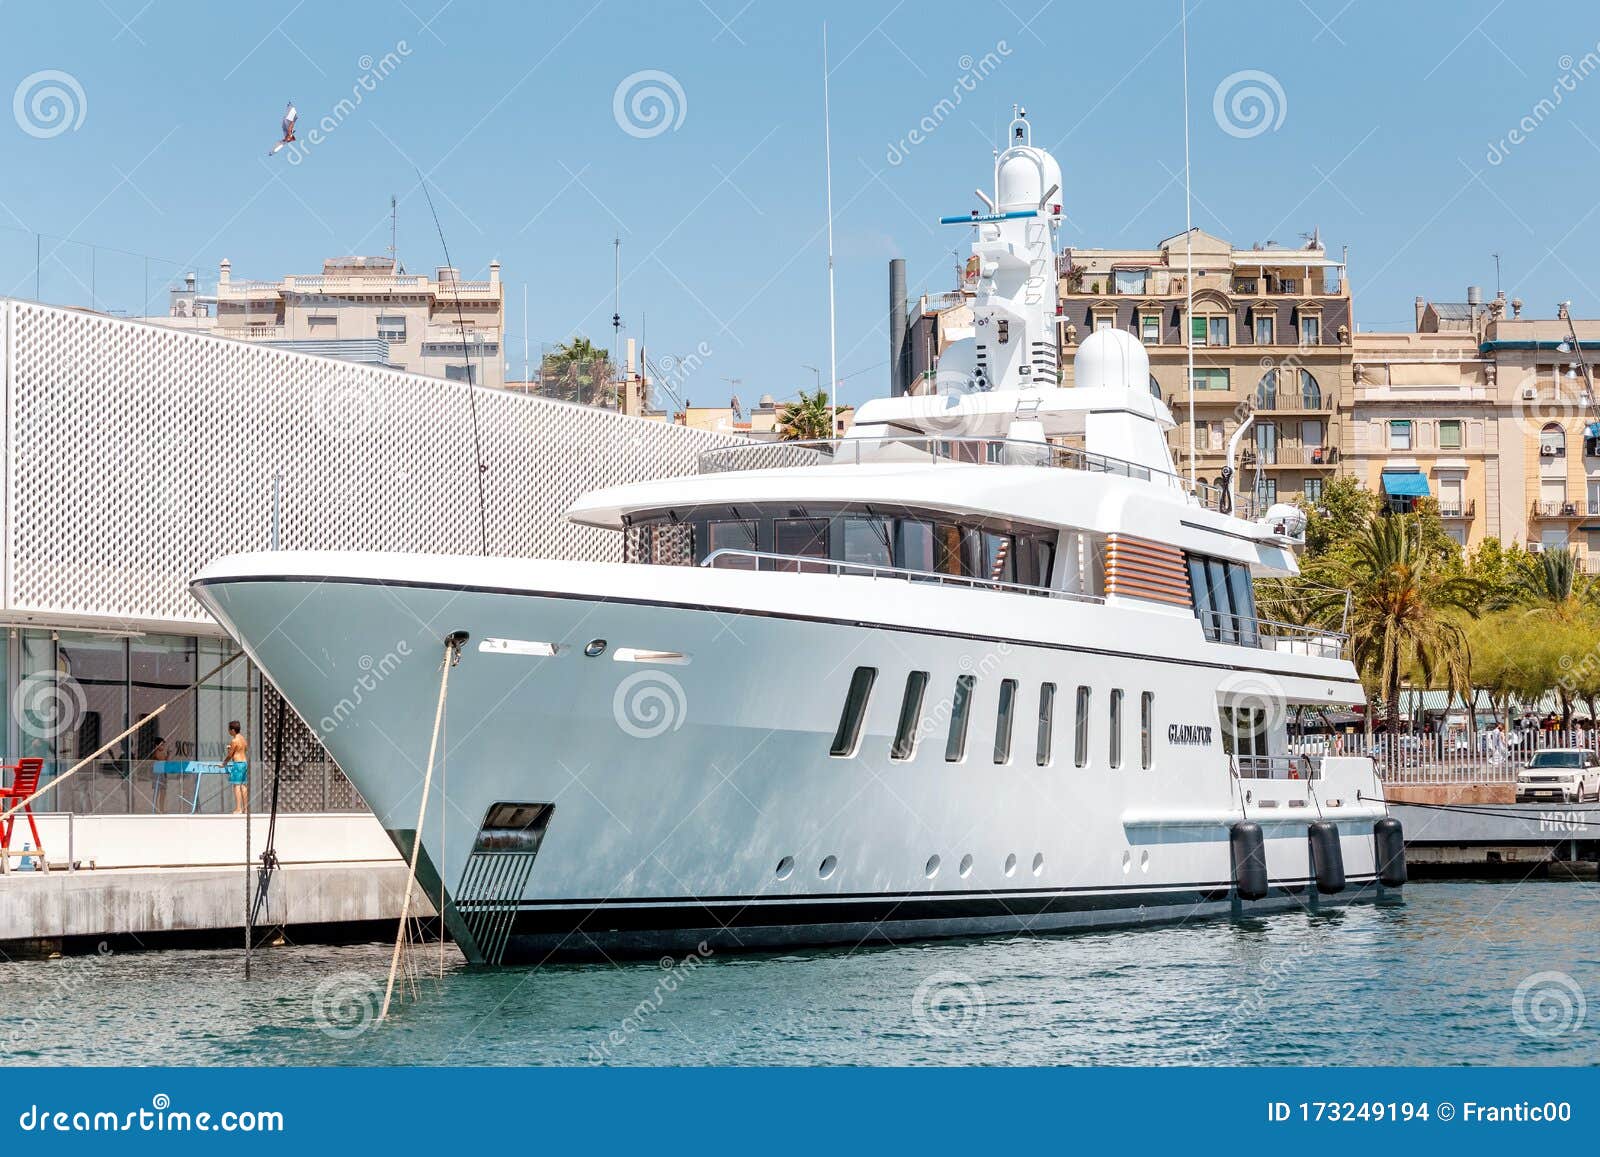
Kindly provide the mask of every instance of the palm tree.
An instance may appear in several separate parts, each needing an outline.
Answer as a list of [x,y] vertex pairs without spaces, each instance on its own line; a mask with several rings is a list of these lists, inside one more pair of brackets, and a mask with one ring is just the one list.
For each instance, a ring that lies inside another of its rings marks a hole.
[[[1477,582],[1447,572],[1438,557],[1424,547],[1420,523],[1413,514],[1371,518],[1353,545],[1354,555],[1334,567],[1338,584],[1351,593],[1350,631],[1353,658],[1370,688],[1375,687],[1384,706],[1388,735],[1399,734],[1401,678],[1412,669],[1429,685],[1441,673],[1451,692],[1464,697],[1470,685],[1470,649],[1466,633],[1451,613],[1472,609],[1481,595]],[[1395,743],[1390,739],[1391,758]]]
[[[1549,637],[1570,645],[1581,654],[1586,650],[1579,641],[1587,628],[1592,627],[1590,612],[1595,606],[1595,587],[1580,572],[1576,556],[1568,547],[1546,551],[1537,557],[1537,562],[1508,592],[1509,605],[1522,608],[1529,617],[1547,621],[1552,631]],[[1561,708],[1563,730],[1571,730],[1574,684],[1572,678],[1556,678],[1554,682]],[[1560,658],[1560,671],[1570,671],[1572,655],[1564,653]]]
[[803,389],[798,391],[798,402],[785,404],[780,407],[777,417],[780,440],[803,440],[810,441],[830,439],[834,436],[833,423],[833,413],[827,393],[818,388],[814,393],[809,394]]
[[558,346],[544,358],[541,368],[542,390],[546,395],[585,404],[615,407],[618,401],[618,393],[607,351],[594,346],[587,337],[577,336]]

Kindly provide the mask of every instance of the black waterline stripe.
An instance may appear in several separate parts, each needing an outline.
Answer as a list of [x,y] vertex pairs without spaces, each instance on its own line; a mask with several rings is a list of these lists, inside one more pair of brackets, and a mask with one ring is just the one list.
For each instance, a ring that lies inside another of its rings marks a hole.
[[[515,901],[459,901],[457,907],[513,906],[554,910],[559,908],[704,907],[711,905],[735,906],[832,905],[856,901],[869,901],[903,904],[979,898],[1001,902],[1087,896],[1131,897],[1189,891],[1212,892],[1231,888],[1231,881],[1183,882],[1134,890],[1122,885],[1088,886],[1074,889],[1040,888],[1003,891],[952,890],[916,893],[858,893],[782,895],[739,895],[696,897],[615,897],[556,899],[523,899]],[[1312,883],[1313,877],[1284,877],[1271,882],[1274,887],[1300,887]],[[1351,883],[1374,880],[1375,876],[1351,875]]]
[[754,610],[622,596],[610,596],[416,580],[396,580],[350,576],[282,575],[219,577],[191,580],[191,587],[253,583],[301,583],[393,587],[463,593],[479,593],[640,606],[848,626],[989,643],[1032,647],[1084,654],[1155,662],[1207,669],[1266,674],[1281,677],[1331,680],[1352,688],[1358,685],[1341,676],[1325,676],[1266,667],[1204,661],[1007,637],[972,634],[901,625],[783,612]]

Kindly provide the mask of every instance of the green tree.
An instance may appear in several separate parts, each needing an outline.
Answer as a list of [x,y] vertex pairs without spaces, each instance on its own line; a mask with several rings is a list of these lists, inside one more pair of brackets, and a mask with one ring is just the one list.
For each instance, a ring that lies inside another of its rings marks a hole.
[[541,392],[547,396],[568,401],[614,408],[619,404],[619,394],[608,352],[595,346],[586,336],[575,336],[544,356],[541,366]]
[[1401,678],[1409,671],[1416,671],[1425,685],[1432,685],[1439,675],[1449,690],[1465,698],[1470,687],[1471,650],[1467,633],[1456,619],[1457,612],[1473,610],[1481,594],[1475,583],[1451,572],[1445,562],[1426,543],[1422,521],[1414,513],[1372,518],[1348,546],[1348,558],[1338,558],[1327,570],[1333,585],[1351,592],[1350,623],[1352,655],[1368,689],[1383,703],[1389,733],[1399,731]]
[[833,414],[827,392],[818,389],[809,395],[804,389],[798,391],[798,402],[782,404],[777,416],[779,436],[783,440],[796,440],[813,441],[833,438]]
[[1527,567],[1507,592],[1511,604],[1522,609],[1524,616],[1535,624],[1542,643],[1538,652],[1546,657],[1545,682],[1539,693],[1554,688],[1560,702],[1563,729],[1570,729],[1575,688],[1571,673],[1575,665],[1593,661],[1594,648],[1600,641],[1595,635],[1594,586],[1586,576],[1582,575],[1574,552],[1564,547],[1534,556],[1534,565]]

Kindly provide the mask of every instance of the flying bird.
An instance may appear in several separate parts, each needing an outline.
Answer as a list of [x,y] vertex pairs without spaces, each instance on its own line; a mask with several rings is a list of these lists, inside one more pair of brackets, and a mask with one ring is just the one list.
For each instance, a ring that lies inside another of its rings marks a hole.
[[298,115],[298,112],[291,100],[287,105],[282,121],[283,137],[269,151],[268,156],[274,155],[288,144],[294,143],[296,139],[294,130]]

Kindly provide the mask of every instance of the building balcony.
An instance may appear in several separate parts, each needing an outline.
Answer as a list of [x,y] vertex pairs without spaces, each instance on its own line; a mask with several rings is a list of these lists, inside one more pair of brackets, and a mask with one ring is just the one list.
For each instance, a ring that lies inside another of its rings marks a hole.
[[1340,457],[1338,448],[1333,446],[1309,446],[1294,444],[1280,444],[1269,454],[1263,458],[1257,449],[1246,450],[1243,454],[1243,465],[1253,469],[1258,465],[1266,469],[1283,468],[1298,468],[1333,469],[1338,463]]
[[282,325],[270,324],[218,327],[213,331],[217,336],[238,340],[256,341],[269,340],[283,340],[286,336],[286,327]]
[[1331,393],[1319,393],[1309,396],[1299,391],[1280,391],[1274,394],[1264,394],[1258,390],[1252,400],[1257,413],[1331,413],[1335,408],[1335,401]]
[[1555,521],[1588,517],[1600,512],[1600,504],[1591,504],[1576,500],[1533,500],[1531,511],[1531,518]]
[[1459,500],[1439,501],[1439,514],[1441,518],[1450,519],[1469,520],[1475,517],[1475,499],[1470,498],[1463,501]]

